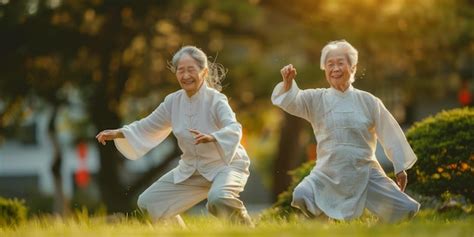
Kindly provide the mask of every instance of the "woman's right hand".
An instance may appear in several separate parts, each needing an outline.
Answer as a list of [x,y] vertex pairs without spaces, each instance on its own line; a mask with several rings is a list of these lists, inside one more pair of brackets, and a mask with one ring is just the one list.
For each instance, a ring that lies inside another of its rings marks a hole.
[[113,140],[117,138],[124,138],[124,136],[120,129],[109,129],[99,132],[96,136],[96,138],[100,144],[105,145],[107,140]]
[[291,89],[292,82],[295,78],[297,74],[296,69],[297,68],[294,68],[292,64],[290,64],[285,66],[280,70],[283,80],[284,84],[284,88],[285,92]]

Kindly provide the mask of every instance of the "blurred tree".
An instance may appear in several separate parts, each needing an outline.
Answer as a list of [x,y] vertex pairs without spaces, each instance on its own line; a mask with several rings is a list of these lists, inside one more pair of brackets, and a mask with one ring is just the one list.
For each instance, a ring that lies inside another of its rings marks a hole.
[[[395,109],[400,106],[408,113],[414,101],[431,102],[450,96],[454,97],[460,84],[460,78],[466,78],[474,84],[474,34],[472,30],[474,22],[474,3],[468,0],[450,1],[422,1],[415,6],[409,1],[390,0],[382,2],[370,0],[355,1],[303,0],[290,4],[282,0],[262,1],[261,5],[270,10],[274,18],[281,19],[297,28],[298,32],[290,31],[279,23],[279,31],[287,30],[284,40],[293,51],[303,57],[301,60],[288,61],[283,64],[292,62],[299,70],[297,81],[305,87],[327,87],[320,72],[311,71],[307,68],[319,69],[319,58],[322,47],[329,41],[339,39],[346,39],[359,50],[359,60],[356,87],[373,93],[383,99],[388,108]],[[293,142],[287,141],[287,135],[297,140],[299,132],[299,122],[285,116],[281,131],[275,173],[284,174],[295,167],[295,163],[281,159],[300,159],[297,152],[312,140]],[[284,190],[290,184],[290,176],[274,175],[274,195]],[[405,121],[410,124],[415,121]],[[287,55],[292,56],[290,50]],[[284,129],[291,126],[291,130]],[[270,43],[274,48],[275,44]],[[408,114],[407,119],[411,118]]]
[[[248,8],[248,3],[236,1],[223,3],[216,1],[184,1],[179,3],[172,1],[65,1],[53,6],[37,1],[24,0],[8,3],[1,6],[1,19],[0,24],[3,36],[0,41],[2,54],[1,69],[8,73],[2,74],[2,100],[7,104],[5,112],[13,110],[14,102],[32,94],[44,99],[54,107],[50,128],[54,147],[58,149],[54,123],[57,109],[61,104],[61,90],[67,88],[78,88],[86,109],[87,117],[97,130],[119,127],[123,124],[144,116],[153,110],[168,93],[177,89],[174,76],[166,71],[166,62],[181,45],[189,43],[205,46],[204,50],[211,53],[217,52],[223,48],[223,35],[254,38],[259,36],[246,21],[251,21],[252,13]],[[167,164],[179,155],[179,149],[175,145],[175,150],[165,158],[159,166],[152,168],[134,183],[130,184],[120,176],[123,160],[113,145],[99,147],[100,158],[99,184],[102,198],[109,211],[131,210],[132,205],[131,198],[148,185]],[[56,177],[60,177],[59,168],[61,159],[55,151],[53,170]],[[78,131],[79,139],[91,138],[93,134],[84,134],[84,126]],[[246,23],[250,27],[243,27]]]
[[[52,0],[48,1],[28,0],[0,2],[0,92],[0,127],[13,123],[23,100],[33,94],[58,107],[69,105],[61,92],[68,88],[78,89],[86,108],[87,119],[98,130],[117,127],[147,115],[161,102],[165,95],[178,88],[173,75],[166,70],[166,62],[182,44],[195,44],[229,68],[228,78],[224,83],[224,90],[244,127],[244,140],[258,141],[245,144],[253,154],[262,154],[251,159],[271,159],[266,176],[274,181],[274,197],[288,186],[290,179],[285,173],[304,161],[304,148],[314,140],[311,129],[301,119],[293,118],[270,106],[269,98],[274,85],[281,80],[279,70],[284,64],[293,63],[298,69],[298,81],[302,88],[328,86],[319,67],[320,49],[330,40],[345,38],[359,50],[360,56],[356,87],[369,91],[382,98],[389,108],[426,98],[443,98],[457,91],[461,79],[473,81],[473,1],[461,0],[421,1],[415,5],[408,1],[390,0],[382,2],[371,0],[352,1],[302,0],[290,4],[281,0],[268,1],[250,0],[149,1],[141,0]],[[103,199],[110,211],[122,210],[131,205],[130,199],[153,180],[162,166],[153,168],[133,185],[120,178],[123,160],[111,144],[100,148],[101,165],[99,181]],[[163,164],[177,156],[180,152],[176,149]],[[81,134],[82,139],[95,134]],[[263,147],[273,151],[259,151]]]

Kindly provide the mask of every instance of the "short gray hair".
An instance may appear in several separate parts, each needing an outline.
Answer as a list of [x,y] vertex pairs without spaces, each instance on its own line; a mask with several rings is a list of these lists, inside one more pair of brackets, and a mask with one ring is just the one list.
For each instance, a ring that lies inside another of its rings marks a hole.
[[[352,66],[357,65],[358,61],[358,52],[350,43],[345,40],[335,40],[337,41],[332,41],[326,44],[323,48],[321,54],[320,68],[325,71],[325,65],[327,57],[328,54],[332,51],[338,49],[345,49],[350,66]],[[355,78],[354,79],[355,70],[351,76],[350,83],[354,82]]]
[[213,62],[209,62],[206,54],[200,49],[194,46],[184,46],[173,55],[172,62],[168,62],[168,68],[174,73],[176,73],[177,68],[179,60],[185,55],[189,55],[191,57],[196,61],[198,65],[201,70],[208,68],[208,73],[205,79],[208,85],[209,86],[219,91],[223,90],[222,89],[221,82],[225,77],[227,70],[220,64]]

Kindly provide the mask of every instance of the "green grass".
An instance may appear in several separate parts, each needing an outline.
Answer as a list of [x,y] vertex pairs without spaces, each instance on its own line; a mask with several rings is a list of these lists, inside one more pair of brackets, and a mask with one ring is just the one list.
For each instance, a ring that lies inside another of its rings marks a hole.
[[467,236],[474,237],[474,217],[445,214],[440,215],[431,211],[423,211],[412,220],[396,224],[383,224],[377,223],[376,219],[369,215],[357,220],[349,222],[338,222],[332,221],[326,222],[306,220],[298,217],[293,217],[288,220],[277,219],[256,221],[258,226],[253,229],[241,226],[231,225],[225,222],[209,216],[185,216],[184,218],[189,228],[183,229],[173,224],[153,224],[149,221],[138,219],[134,217],[120,217],[111,222],[105,217],[90,217],[86,214],[80,214],[68,219],[46,216],[32,218],[27,222],[15,227],[0,227],[0,237],[15,236],[21,237],[34,236],[40,237],[59,236],[76,236],[80,237],[93,236],[107,237],[112,236],[213,236],[224,237],[243,236],[247,237],[254,236],[282,237],[297,236],[313,236],[317,237],[332,236],[391,236],[408,236],[421,237],[425,236],[434,237],[438,236],[447,237]]

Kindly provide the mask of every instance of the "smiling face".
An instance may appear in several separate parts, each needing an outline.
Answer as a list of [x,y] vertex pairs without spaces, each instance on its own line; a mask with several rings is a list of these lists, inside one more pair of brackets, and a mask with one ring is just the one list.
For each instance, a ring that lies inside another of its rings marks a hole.
[[205,76],[207,72],[207,68],[201,69],[195,59],[194,59],[188,54],[184,54],[179,60],[177,64],[176,71],[176,76],[179,83],[182,89],[184,89],[188,96],[190,97],[196,93],[200,88],[203,83]]
[[332,87],[339,90],[343,91],[348,88],[350,84],[351,75],[355,72],[355,66],[351,66],[345,49],[339,48],[340,49],[335,49],[328,53],[324,66],[325,74],[327,80]]

